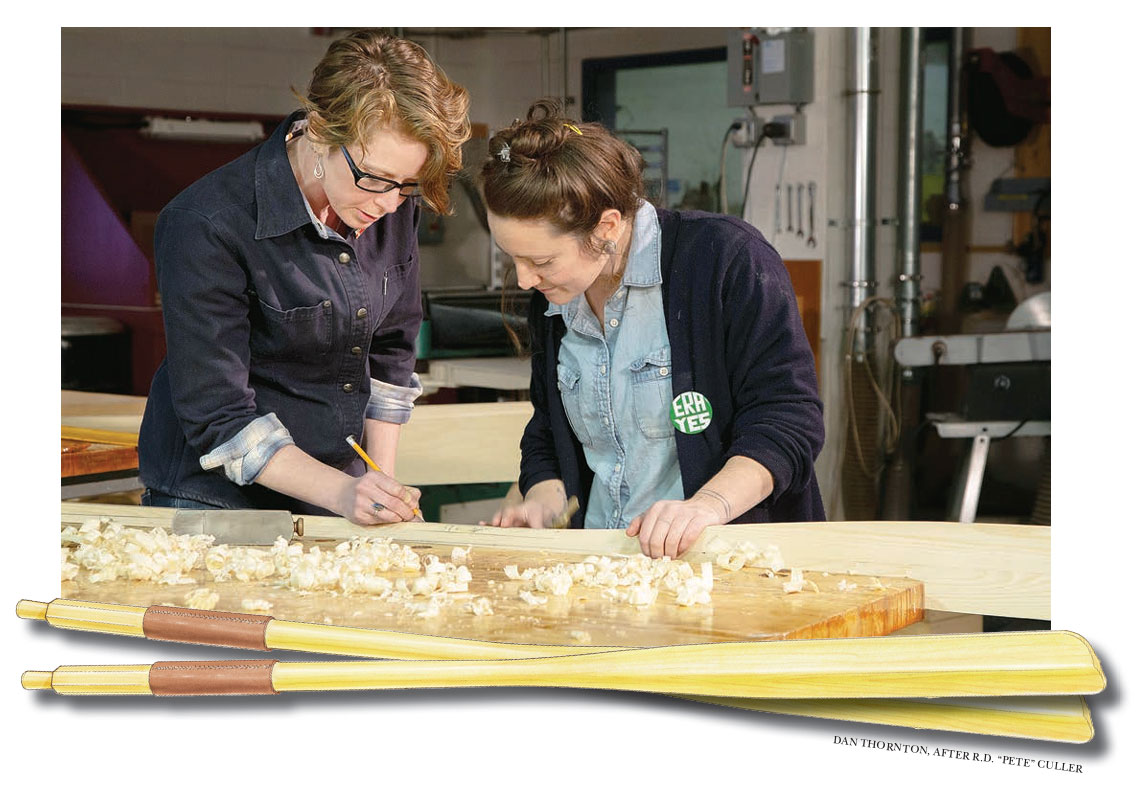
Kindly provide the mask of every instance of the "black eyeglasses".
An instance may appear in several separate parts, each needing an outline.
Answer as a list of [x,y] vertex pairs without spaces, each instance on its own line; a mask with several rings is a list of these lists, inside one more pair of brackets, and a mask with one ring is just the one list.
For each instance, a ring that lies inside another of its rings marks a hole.
[[361,170],[352,159],[345,146],[341,145],[340,148],[353,175],[356,186],[365,191],[382,194],[398,189],[400,195],[404,197],[415,197],[420,196],[420,188],[417,182],[401,183],[385,178],[370,174]]

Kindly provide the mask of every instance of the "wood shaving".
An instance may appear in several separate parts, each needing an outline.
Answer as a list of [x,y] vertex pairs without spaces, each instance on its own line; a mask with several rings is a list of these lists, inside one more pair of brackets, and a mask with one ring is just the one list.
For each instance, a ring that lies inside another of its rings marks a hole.
[[463,609],[468,612],[477,616],[488,616],[494,614],[493,607],[489,599],[485,597],[479,597],[474,600],[464,604]]
[[548,600],[547,596],[541,596],[535,595],[529,591],[520,589],[519,596],[523,601],[532,606],[547,604]]
[[813,581],[805,579],[800,568],[791,568],[791,573],[789,581],[783,584],[783,589],[785,593],[796,593],[800,592],[805,588],[810,588],[814,593],[819,593],[820,589]]
[[213,610],[217,605],[220,599],[219,595],[208,588],[198,588],[187,593],[184,597],[185,606],[189,608],[203,610]]
[[242,599],[241,604],[242,611],[254,613],[268,613],[272,608],[272,604],[268,600],[260,599]]
[[570,631],[570,637],[576,642],[585,645],[592,643],[592,637],[588,632],[576,629]]
[[842,579],[837,585],[837,589],[841,592],[850,591],[855,591],[858,587],[857,583],[849,582],[846,579]]
[[730,571],[737,571],[745,567],[775,571],[780,571],[787,568],[777,545],[769,545],[761,549],[750,541],[741,541],[730,547],[721,539],[717,538],[709,547],[710,552],[715,553],[715,562],[717,566]]
[[464,547],[454,547],[451,552],[451,562],[455,565],[465,565],[470,563],[471,546]]
[[120,580],[147,581],[163,584],[187,584],[195,582],[188,573],[201,565],[204,553],[215,540],[211,535],[172,535],[161,528],[143,529],[126,527],[106,517],[85,521],[78,529],[70,525],[61,531],[62,542],[67,545],[63,559],[65,569],[70,572],[69,564],[79,567],[75,574],[85,571],[91,583]]

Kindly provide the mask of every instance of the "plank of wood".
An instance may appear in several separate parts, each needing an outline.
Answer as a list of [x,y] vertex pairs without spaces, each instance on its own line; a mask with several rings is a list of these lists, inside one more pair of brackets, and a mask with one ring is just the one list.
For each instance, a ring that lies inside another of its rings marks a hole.
[[524,428],[533,413],[530,402],[482,403],[421,405],[415,408],[408,423],[402,427],[397,452],[395,477],[404,483],[417,486],[502,482],[513,482],[518,478],[520,462],[519,442]]
[[[709,527],[684,559],[703,562],[713,555],[715,546],[749,540],[759,546],[778,545],[786,562],[810,571],[912,578],[925,585],[925,608],[953,612],[1039,619],[1050,618],[1050,527],[939,522],[878,521],[787,524],[749,524]],[[473,545],[566,554],[630,555],[639,552],[639,544],[620,530],[566,530],[516,529],[424,523],[413,523],[361,528],[339,517],[305,517],[307,538],[345,539],[357,535],[389,536],[410,544]],[[63,504],[64,519],[116,514],[115,505]],[[157,525],[168,522],[173,510],[155,513],[155,508],[137,507]]]
[[69,440],[125,446],[138,446],[138,433],[115,431],[98,428],[88,428],[65,425],[61,425],[61,438]]
[[61,416],[109,416],[114,417],[133,416],[141,419],[146,403],[146,397],[81,391],[61,390]]

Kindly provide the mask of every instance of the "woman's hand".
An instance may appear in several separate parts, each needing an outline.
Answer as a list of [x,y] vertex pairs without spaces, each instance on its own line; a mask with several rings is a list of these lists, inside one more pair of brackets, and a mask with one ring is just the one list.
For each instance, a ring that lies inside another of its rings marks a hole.
[[529,500],[521,503],[499,509],[492,518],[489,525],[493,526],[517,528],[523,527],[534,528],[549,528],[559,511],[538,500]]
[[504,527],[550,528],[555,518],[565,509],[567,500],[563,483],[559,480],[551,479],[539,483],[531,488],[524,500],[516,484],[512,487],[489,523],[479,524]]
[[416,520],[415,512],[421,494],[418,489],[403,485],[388,475],[378,471],[369,471],[362,476],[348,481],[340,494],[336,510],[340,514],[354,523],[363,526]]
[[642,552],[654,558],[665,556],[676,558],[687,551],[707,526],[727,523],[724,507],[717,500],[703,493],[699,493],[684,501],[668,500],[657,501],[643,514],[634,519],[626,531],[627,536],[638,536]]

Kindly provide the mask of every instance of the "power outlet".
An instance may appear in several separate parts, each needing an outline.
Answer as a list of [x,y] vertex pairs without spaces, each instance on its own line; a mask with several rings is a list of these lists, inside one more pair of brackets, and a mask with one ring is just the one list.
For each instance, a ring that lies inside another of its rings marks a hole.
[[750,115],[735,119],[734,122],[739,123],[740,127],[731,131],[731,142],[735,148],[754,148],[760,143],[760,134],[763,124],[763,120]]
[[806,144],[806,133],[805,116],[801,112],[797,113],[776,116],[770,121],[774,123],[783,125],[787,130],[787,135],[770,139],[772,144],[781,146],[802,145]]

